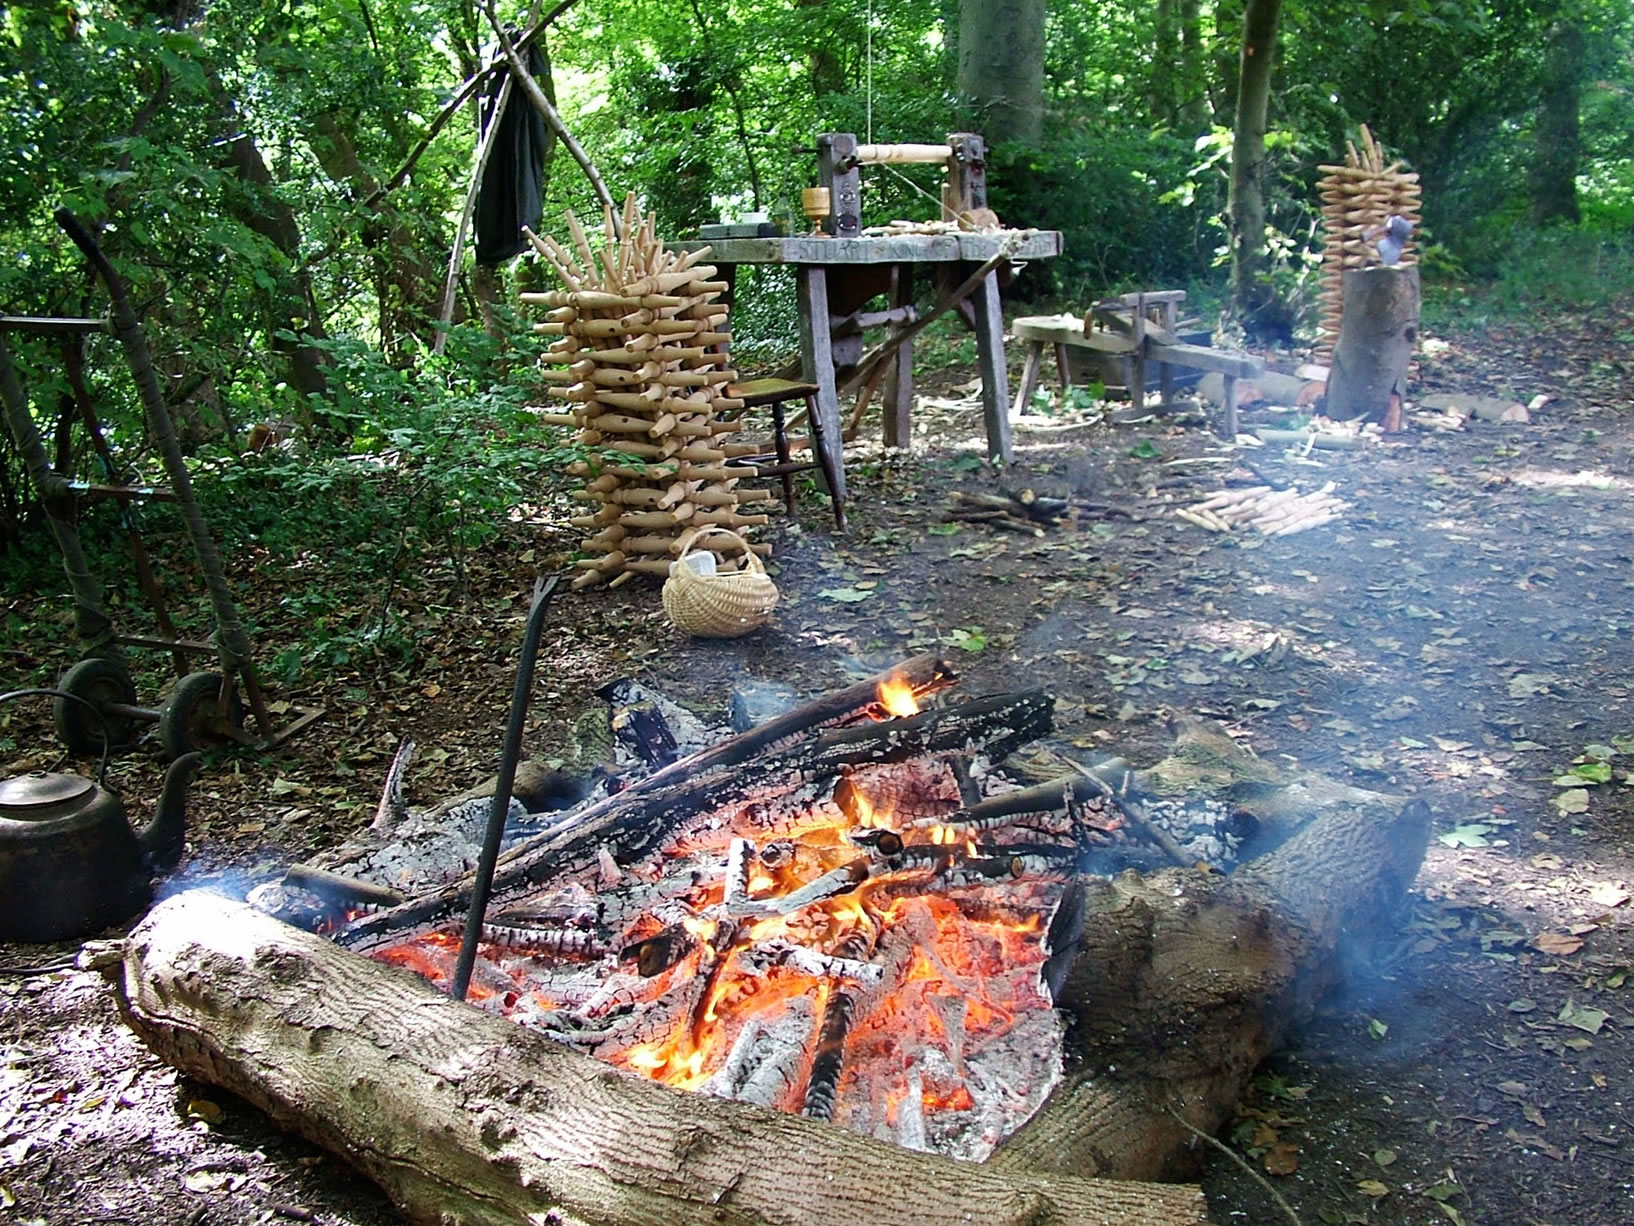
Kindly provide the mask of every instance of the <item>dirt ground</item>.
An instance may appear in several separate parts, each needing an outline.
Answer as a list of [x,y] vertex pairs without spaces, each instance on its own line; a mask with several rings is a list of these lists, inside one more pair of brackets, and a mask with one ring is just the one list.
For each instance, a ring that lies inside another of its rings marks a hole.
[[[738,642],[689,642],[663,620],[655,585],[563,596],[551,612],[528,737],[533,754],[561,754],[594,686],[626,674],[701,708],[720,708],[734,680],[749,675],[819,692],[917,651],[940,646],[958,658],[969,695],[1044,682],[1057,692],[1060,733],[1148,763],[1160,754],[1167,712],[1212,717],[1264,758],[1295,761],[1366,787],[1423,796],[1436,814],[1436,835],[1407,909],[1389,918],[1319,1016],[1264,1068],[1222,1139],[1276,1188],[1303,1224],[1607,1226],[1634,1220],[1634,904],[1634,657],[1629,599],[1634,542],[1634,427],[1625,393],[1634,358],[1628,311],[1611,306],[1548,335],[1500,328],[1430,338],[1417,387],[1543,401],[1528,424],[1475,424],[1453,433],[1415,429],[1366,450],[1287,455],[1275,447],[1227,449],[1195,425],[1095,425],[1029,418],[1005,473],[981,464],[980,407],[962,369],[939,372],[918,412],[923,441],[909,456],[860,447],[849,464],[851,530],[837,536],[818,493],[769,530],[783,602],[772,626]],[[74,947],[0,947],[0,1222],[238,1224],[284,1220],[377,1226],[402,1220],[371,1185],[234,1099],[173,1075],[122,1029],[98,977],[73,969]],[[220,756],[196,784],[190,859],[167,889],[202,883],[242,890],[366,824],[390,753],[405,735],[423,746],[410,800],[422,806],[480,780],[497,762],[531,578],[573,547],[561,503],[481,556],[463,605],[450,572],[428,565],[406,592],[424,633],[410,665],[358,666],[279,699],[327,708],[323,723],[275,752]],[[1265,476],[1311,488],[1331,480],[1348,507],[1337,522],[1288,538],[1214,534],[1165,513],[1234,475],[1245,457]],[[942,522],[950,493],[1002,488],[1068,495],[1132,508],[1140,519],[1088,518],[1033,536]],[[1209,1149],[1202,1182],[1221,1226],[1287,1220],[1259,1183]],[[61,764],[42,716],[14,709],[0,730],[18,746],[9,770]],[[19,676],[48,675],[72,660],[64,641],[6,643]],[[136,753],[114,772],[138,814],[158,790],[156,753]],[[276,605],[277,575],[239,572],[262,605]],[[37,597],[13,592],[8,611],[31,623]],[[266,617],[263,638],[300,630]]]

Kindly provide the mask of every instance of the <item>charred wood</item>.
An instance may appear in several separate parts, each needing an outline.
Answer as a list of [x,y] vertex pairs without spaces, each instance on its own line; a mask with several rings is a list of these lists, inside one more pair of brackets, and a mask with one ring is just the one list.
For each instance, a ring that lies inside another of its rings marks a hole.
[[[583,811],[571,824],[551,829],[518,845],[501,857],[493,884],[493,906],[505,906],[551,879],[595,869],[599,851],[606,846],[617,864],[626,866],[660,846],[678,823],[758,795],[804,790],[840,775],[847,768],[959,751],[982,752],[995,760],[1050,732],[1053,701],[1043,690],[984,699],[908,717],[832,730],[737,765],[705,750],[648,779],[667,778],[667,786],[633,787]],[[447,924],[469,904],[470,876],[449,886],[355,922],[336,937],[346,947],[367,950],[406,933]]]
[[988,1163],[1012,1170],[1050,1169],[1117,1178],[1178,1178],[1196,1167],[1191,1135],[1169,1114],[1171,1108],[1193,1126],[1211,1134],[1226,1120],[1253,1071],[1314,1008],[1344,964],[1337,950],[1397,910],[1421,863],[1429,835],[1430,813],[1420,801],[1391,814],[1376,807],[1339,807],[1324,813],[1286,843],[1228,876],[1172,868],[1144,877],[1129,871],[1109,881],[1082,878],[1085,916],[1077,952],[1055,998],[1071,1014],[1079,1065],[1038,1114],[995,1153]]

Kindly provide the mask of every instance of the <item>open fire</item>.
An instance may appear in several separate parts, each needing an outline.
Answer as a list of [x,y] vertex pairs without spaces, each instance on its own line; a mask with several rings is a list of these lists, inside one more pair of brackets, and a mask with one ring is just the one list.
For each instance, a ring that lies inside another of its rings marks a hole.
[[[1085,823],[1105,820],[1062,789],[1019,813],[1002,799],[1021,790],[991,774],[985,755],[955,750],[852,765],[822,781],[766,782],[741,800],[672,819],[657,844],[640,858],[615,857],[606,846],[489,915],[468,999],[618,1066],[672,1085],[820,1118],[913,1148],[979,1160],[1037,1110],[1061,1076],[1062,1028],[1044,980],[1049,930],[1077,861]],[[462,926],[416,927],[369,945],[370,956],[414,971],[440,987],[452,979]],[[898,679],[881,685],[876,701],[824,731],[911,722],[920,707],[914,685]]]

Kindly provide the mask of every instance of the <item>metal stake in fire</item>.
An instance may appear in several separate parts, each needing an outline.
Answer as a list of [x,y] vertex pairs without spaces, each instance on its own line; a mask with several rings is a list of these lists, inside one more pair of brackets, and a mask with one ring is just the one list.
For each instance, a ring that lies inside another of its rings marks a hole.
[[455,971],[448,991],[453,999],[463,1001],[467,994],[486,912],[519,758],[537,651],[542,632],[543,616],[558,580],[554,575],[547,580],[541,577],[535,584],[513,694],[513,698],[493,800],[473,884],[471,901]]

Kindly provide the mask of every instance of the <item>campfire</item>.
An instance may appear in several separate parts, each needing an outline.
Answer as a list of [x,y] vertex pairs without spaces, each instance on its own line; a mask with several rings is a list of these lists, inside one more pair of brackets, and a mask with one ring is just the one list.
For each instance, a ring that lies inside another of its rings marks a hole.
[[[1183,729],[1170,756],[1138,772],[1055,760],[1067,773],[1036,784],[1016,773],[1017,750],[1050,733],[1053,703],[1041,690],[926,705],[953,680],[943,661],[923,656],[900,666],[894,692],[868,682],[823,696],[556,816],[525,815],[535,825],[497,862],[467,1007],[444,992],[479,880],[456,863],[437,879],[363,870],[395,861],[377,839],[284,880],[385,904],[316,935],[247,905],[193,891],[166,901],[109,957],[122,1012],[141,1038],[175,1066],[240,1094],[377,1179],[411,1220],[697,1224],[734,1220],[820,1226],[840,1218],[897,1226],[1084,1220],[1198,1226],[1208,1217],[1199,1189],[1146,1183],[1194,1170],[1197,1132],[1219,1127],[1256,1065],[1311,1008],[1335,973],[1341,939],[1392,913],[1416,873],[1431,827],[1427,808],[1244,758],[1222,733]],[[1194,847],[1233,849],[1225,821],[1244,804],[1262,815],[1256,854],[1229,873],[1197,871]],[[1130,840],[1162,848],[1172,867],[1120,872]]]
[[[1045,978],[1050,929],[1091,832],[1108,824],[1093,798],[1059,787],[1029,792],[991,771],[994,742],[1048,730],[1048,701],[1033,693],[921,713],[921,700],[948,682],[944,671],[887,676],[867,703],[803,731],[792,743],[754,760],[752,772],[720,802],[666,812],[652,845],[634,859],[608,845],[511,896],[485,923],[468,1000],[603,1060],[669,1085],[819,1118],[904,1146],[978,1160],[1035,1113],[1061,1078],[1062,1025]],[[412,924],[402,931],[373,917],[338,933],[338,940],[444,987],[452,981],[464,924]],[[976,734],[943,750],[916,752],[916,735],[943,722]],[[843,745],[887,751],[819,773],[814,757]],[[561,834],[585,819],[571,817],[557,824]],[[780,778],[767,759],[786,761]]]

